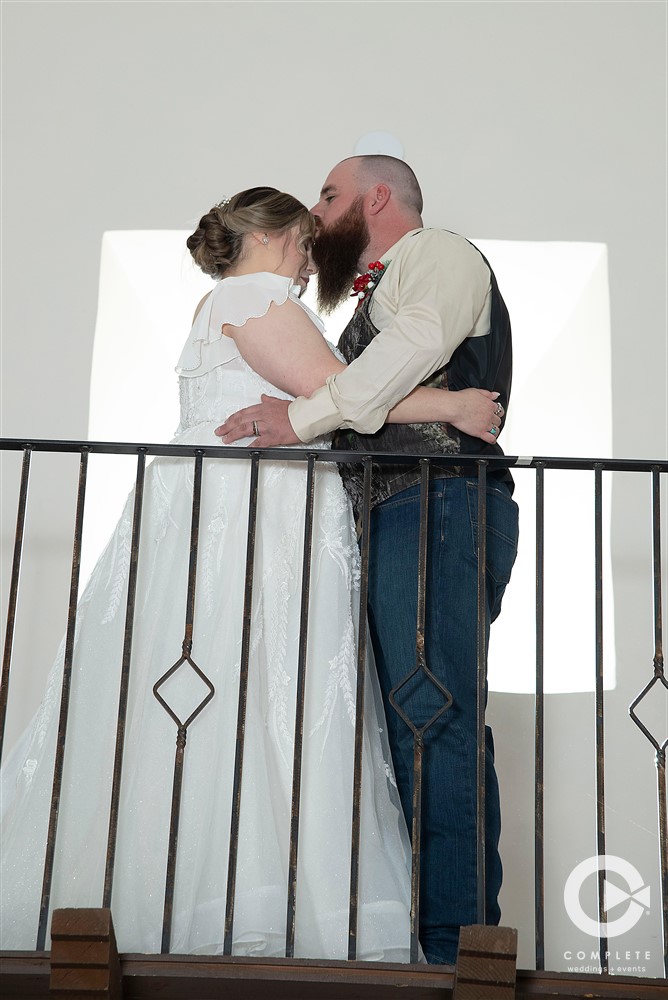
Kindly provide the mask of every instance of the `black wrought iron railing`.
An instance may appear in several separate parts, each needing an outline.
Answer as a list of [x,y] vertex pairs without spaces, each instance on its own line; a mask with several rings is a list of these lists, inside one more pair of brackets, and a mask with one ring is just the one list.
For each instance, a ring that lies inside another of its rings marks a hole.
[[[223,953],[232,954],[251,634],[254,552],[257,527],[259,473],[262,463],[274,461],[306,463],[306,497],[294,748],[285,957],[294,956],[297,898],[304,713],[315,476],[318,463],[362,462],[365,471],[360,543],[361,558],[360,621],[365,619],[369,577],[369,532],[372,459],[356,453],[283,449],[255,449],[91,442],[6,439],[0,442],[2,451],[23,453],[8,597],[7,621],[0,691],[0,761],[12,684],[14,635],[19,602],[30,602],[30,594],[21,595],[19,584],[29,506],[29,486],[33,454],[40,452],[80,454],[80,460],[59,723],[35,949],[44,950],[48,933],[71,687],[89,455],[124,455],[137,457],[115,750],[108,769],[112,775],[104,889],[99,905],[110,906],[113,888],[137,592],[137,571],[141,549],[142,508],[147,459],[162,455],[194,463],[189,565],[182,651],[175,663],[157,680],[152,691],[177,728],[162,930],[162,952],[170,951],[175,876],[188,730],[215,694],[214,684],[192,657],[203,462],[244,458],[251,464],[239,683]],[[508,467],[521,476],[535,476],[535,592],[534,887],[535,967],[545,969],[545,705],[545,478],[552,470],[593,471],[595,636],[594,667],[595,714],[596,854],[606,857],[606,777],[603,622],[603,475],[628,472],[651,481],[652,584],[654,633],[653,672],[629,707],[630,717],[655,751],[663,968],[668,977],[668,826],[666,796],[666,740],[651,730],[638,713],[643,701],[655,688],[667,689],[662,646],[662,481],[668,473],[668,461],[496,456],[483,459],[458,455],[456,465],[478,478],[478,783],[477,806],[478,923],[485,923],[485,711],[487,674],[485,604],[487,518],[485,485],[489,474]],[[422,768],[426,732],[452,704],[451,694],[431,672],[424,656],[429,460],[418,456],[373,455],[373,462],[418,464],[422,470],[415,667],[392,692],[391,702],[412,732],[414,744],[414,788],[411,832],[412,864],[410,955],[413,962],[418,958]],[[352,828],[349,904],[348,959],[356,960],[360,870],[360,804],[367,632],[360,627],[358,637]],[[395,695],[419,672],[440,689],[444,705],[424,725],[417,725],[406,713]],[[188,717],[182,719],[162,696],[162,685],[184,665],[197,673],[207,691]],[[606,867],[598,871],[598,927],[606,928]],[[598,941],[601,971],[608,972],[609,943],[602,929]],[[453,465],[452,455],[437,458],[439,466]]]

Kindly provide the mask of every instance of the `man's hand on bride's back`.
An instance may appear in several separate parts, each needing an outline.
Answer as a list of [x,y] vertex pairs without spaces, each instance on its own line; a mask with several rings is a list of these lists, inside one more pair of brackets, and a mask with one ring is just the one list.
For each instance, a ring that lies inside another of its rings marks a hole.
[[254,438],[252,445],[258,447],[271,447],[302,443],[295,433],[288,417],[289,401],[262,394],[261,403],[240,410],[233,414],[221,425],[215,429],[215,434],[221,438],[223,443],[229,445],[240,439],[250,437]]

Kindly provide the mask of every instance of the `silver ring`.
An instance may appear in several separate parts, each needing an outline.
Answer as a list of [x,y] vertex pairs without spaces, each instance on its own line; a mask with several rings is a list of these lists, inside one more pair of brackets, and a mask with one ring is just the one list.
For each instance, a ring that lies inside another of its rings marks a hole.
[[494,436],[498,435],[499,429],[496,425],[492,425],[489,430],[489,433]]
[[253,434],[256,438],[260,436],[260,431],[256,420],[253,420],[252,426],[253,430]]
[[501,417],[503,414],[503,409],[502,405],[498,402],[497,403],[494,412],[496,416]]

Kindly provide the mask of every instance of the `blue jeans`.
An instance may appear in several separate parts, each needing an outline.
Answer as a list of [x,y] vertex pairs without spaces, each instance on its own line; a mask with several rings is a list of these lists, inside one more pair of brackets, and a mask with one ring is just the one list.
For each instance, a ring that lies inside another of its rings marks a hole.
[[[477,767],[476,758],[477,644],[477,478],[442,478],[429,483],[425,648],[427,665],[453,696],[453,704],[425,734],[422,802],[420,917],[420,940],[428,962],[455,964],[460,926],[477,923],[476,826]],[[415,667],[420,486],[414,486],[377,505],[371,513],[369,594],[369,623],[387,719],[388,733],[398,786],[409,829],[411,825],[413,784],[413,735],[389,702],[389,691]],[[487,643],[490,623],[497,617],[516,555],[518,532],[518,509],[506,485],[494,480],[487,487]],[[486,923],[499,924],[498,896],[502,874],[499,852],[500,808],[491,729],[486,726]],[[443,695],[421,674],[399,692],[397,699],[410,719],[420,727],[443,705]]]

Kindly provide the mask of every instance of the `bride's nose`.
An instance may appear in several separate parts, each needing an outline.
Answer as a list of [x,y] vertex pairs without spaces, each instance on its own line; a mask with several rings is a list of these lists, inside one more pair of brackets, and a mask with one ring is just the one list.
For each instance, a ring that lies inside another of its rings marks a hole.
[[307,261],[305,271],[310,275],[314,275],[317,273],[318,269],[313,259],[312,252],[310,249],[307,253]]

